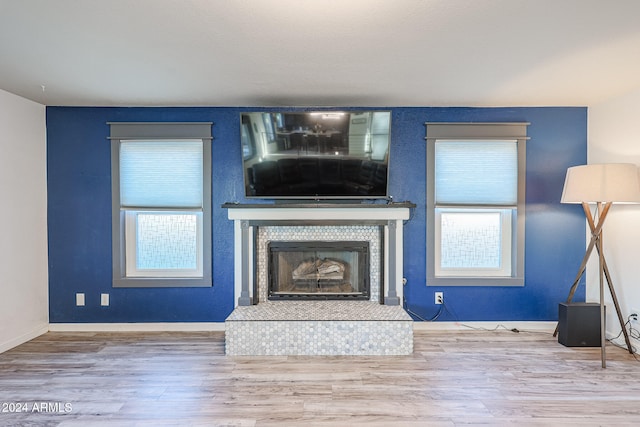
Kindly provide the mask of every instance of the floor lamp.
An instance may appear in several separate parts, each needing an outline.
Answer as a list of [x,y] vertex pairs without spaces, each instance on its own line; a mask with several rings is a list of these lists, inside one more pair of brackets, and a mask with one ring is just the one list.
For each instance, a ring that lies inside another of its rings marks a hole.
[[[567,303],[571,302],[580,279],[585,272],[587,261],[595,247],[599,257],[599,291],[602,368],[606,367],[605,349],[606,339],[604,293],[604,281],[606,280],[625,339],[629,353],[633,352],[606,262],[603,249],[603,225],[612,204],[635,203],[640,203],[640,182],[636,165],[626,163],[594,164],[578,166],[568,168],[561,200],[562,203],[581,203],[591,232],[591,238],[579,270],[570,290]],[[593,215],[590,205],[596,205]]]

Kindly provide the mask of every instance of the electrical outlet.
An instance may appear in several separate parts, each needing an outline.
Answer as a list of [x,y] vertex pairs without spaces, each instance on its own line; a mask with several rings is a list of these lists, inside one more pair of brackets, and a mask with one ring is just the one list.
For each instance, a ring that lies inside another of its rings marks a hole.
[[[640,329],[640,310],[639,310],[635,308],[631,308],[630,311],[630,318],[629,316],[630,324],[631,326],[637,329]],[[632,315],[636,314],[635,315],[635,316]]]
[[435,292],[435,304],[443,304],[443,292]]
[[105,293],[102,293],[101,296],[101,306],[109,306],[109,294]]
[[85,294],[83,293],[76,293],[76,306],[85,306]]

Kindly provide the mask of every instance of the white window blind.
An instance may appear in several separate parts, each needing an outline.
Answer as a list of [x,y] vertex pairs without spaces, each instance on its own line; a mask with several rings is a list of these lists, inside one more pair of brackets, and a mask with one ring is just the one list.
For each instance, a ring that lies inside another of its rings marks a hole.
[[440,140],[435,142],[435,205],[494,205],[516,206],[518,198],[518,160],[517,141],[468,141]]
[[142,140],[129,140],[120,142],[120,199],[122,207],[202,208],[203,203],[203,140],[168,140],[164,141]]

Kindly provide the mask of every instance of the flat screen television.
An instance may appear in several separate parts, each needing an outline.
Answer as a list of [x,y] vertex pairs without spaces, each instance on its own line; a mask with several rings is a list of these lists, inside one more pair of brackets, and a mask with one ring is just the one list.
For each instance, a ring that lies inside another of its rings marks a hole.
[[391,111],[346,111],[288,111],[246,112],[241,114],[241,139],[245,194],[246,198],[277,199],[314,199],[319,200],[342,199],[388,199],[388,175],[391,120]]

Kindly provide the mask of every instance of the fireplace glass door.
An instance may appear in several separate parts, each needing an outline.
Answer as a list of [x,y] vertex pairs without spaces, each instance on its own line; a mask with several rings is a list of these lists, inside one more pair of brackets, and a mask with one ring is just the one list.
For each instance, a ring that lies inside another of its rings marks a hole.
[[369,242],[279,242],[273,241],[268,244],[269,262],[268,275],[270,300],[295,299],[369,299]]

